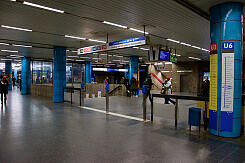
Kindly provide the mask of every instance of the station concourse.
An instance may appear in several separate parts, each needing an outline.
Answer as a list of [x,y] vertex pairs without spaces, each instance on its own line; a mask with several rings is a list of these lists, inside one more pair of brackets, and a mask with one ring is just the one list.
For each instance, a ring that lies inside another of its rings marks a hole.
[[65,0],[61,1],[3,0],[0,3],[0,94],[1,98],[0,127],[0,162],[6,163],[47,162],[181,162],[245,162],[244,97],[245,93],[244,74],[244,33],[244,0],[201,1],[185,0],[160,0],[143,1],[139,0],[119,1],[93,1]]

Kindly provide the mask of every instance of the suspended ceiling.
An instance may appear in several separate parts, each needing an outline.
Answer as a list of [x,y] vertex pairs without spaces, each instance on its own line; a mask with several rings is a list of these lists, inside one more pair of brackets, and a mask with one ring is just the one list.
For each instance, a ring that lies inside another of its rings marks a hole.
[[[100,44],[95,42],[66,38],[63,36],[69,35],[105,41],[107,40],[107,34],[110,42],[144,35],[141,33],[101,23],[107,21],[127,26],[127,27],[142,30],[145,24],[145,29],[149,34],[152,44],[158,44],[176,49],[177,53],[181,55],[177,60],[184,61],[189,60],[189,56],[201,58],[203,60],[208,60],[208,52],[167,41],[166,39],[169,38],[207,49],[209,49],[210,40],[209,39],[209,21],[201,16],[175,1],[171,0],[129,0],[125,1],[111,0],[88,0],[84,1],[78,0],[26,0],[29,2],[65,11],[63,14],[49,11],[24,5],[19,2],[13,2],[9,0],[0,0],[0,25],[5,25],[34,30],[31,32],[0,28],[0,42],[13,44],[32,45],[32,48],[23,48],[10,46],[0,45],[0,49],[17,50],[21,56],[29,56],[35,59],[52,59],[53,55],[53,46],[64,46],[68,49],[74,51],[81,47],[83,47]],[[137,55],[146,59],[149,53],[143,50],[128,48],[130,49],[118,50],[108,53],[125,56]],[[206,6],[201,9],[205,10],[219,1],[205,1],[205,4],[194,0],[189,2],[199,7]],[[4,52],[0,52],[1,56],[9,56],[11,53]],[[68,55],[76,55],[76,53],[68,52]]]

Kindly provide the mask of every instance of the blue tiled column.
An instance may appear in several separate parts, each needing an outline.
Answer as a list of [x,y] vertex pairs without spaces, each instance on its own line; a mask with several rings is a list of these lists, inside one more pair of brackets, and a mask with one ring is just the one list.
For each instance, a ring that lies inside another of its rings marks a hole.
[[30,62],[30,58],[27,58],[25,56],[22,60],[21,78],[21,94],[25,95],[30,94],[31,88],[31,75]]
[[8,77],[9,79],[9,83],[8,90],[12,90],[12,65],[11,61],[7,60],[6,62],[5,60],[5,73]]
[[127,68],[128,72],[124,72],[124,76],[126,80],[126,78],[129,74],[129,67],[128,63],[126,66],[125,64],[125,68],[126,70]]
[[18,73],[17,69],[14,69],[14,76],[17,80],[17,71]]
[[63,89],[66,85],[66,49],[65,47],[61,47],[55,46],[54,49],[53,64],[54,68],[53,73],[53,101],[56,102],[64,102],[64,94]]
[[90,61],[86,61],[85,64],[85,83],[91,83],[91,74],[92,70],[91,69],[91,62]]
[[138,69],[139,57],[137,56],[131,56],[130,58],[129,73],[129,82],[130,82],[132,77],[134,76],[132,75],[136,73],[138,76]]
[[[209,118],[215,122],[215,126],[210,128],[210,133],[220,136],[227,137],[239,137],[241,129],[241,103],[242,97],[241,99],[242,71],[242,53],[243,41],[242,43],[243,37],[243,23],[242,25],[243,17],[243,6],[241,3],[231,2],[230,3],[226,3],[215,6],[211,8],[211,17],[210,21],[211,27],[211,44],[215,44],[218,43],[218,82],[217,105],[217,113],[215,114],[211,113]],[[222,83],[222,42],[234,42],[234,85],[233,108],[233,112],[227,112],[221,111],[221,97],[222,87],[221,89]]]

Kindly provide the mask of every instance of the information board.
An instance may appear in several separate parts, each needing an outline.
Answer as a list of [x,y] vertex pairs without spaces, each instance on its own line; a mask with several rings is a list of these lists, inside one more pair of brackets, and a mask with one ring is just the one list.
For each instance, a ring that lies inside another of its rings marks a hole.
[[221,111],[233,112],[233,103],[234,85],[234,53],[222,53],[222,82],[221,99]]

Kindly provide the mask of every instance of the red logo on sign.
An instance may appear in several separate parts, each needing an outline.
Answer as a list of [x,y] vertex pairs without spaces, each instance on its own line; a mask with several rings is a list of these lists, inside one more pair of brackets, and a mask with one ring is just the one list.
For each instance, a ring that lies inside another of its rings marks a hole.
[[105,50],[107,49],[107,45],[102,45],[102,49]]
[[218,49],[218,43],[214,44],[211,44],[210,47],[210,51],[217,51]]
[[84,53],[87,53],[92,52],[92,47],[86,47],[88,48],[84,48]]

